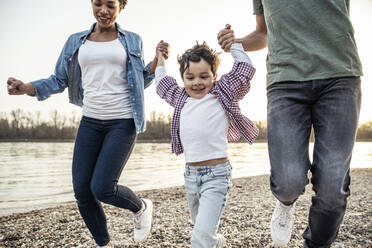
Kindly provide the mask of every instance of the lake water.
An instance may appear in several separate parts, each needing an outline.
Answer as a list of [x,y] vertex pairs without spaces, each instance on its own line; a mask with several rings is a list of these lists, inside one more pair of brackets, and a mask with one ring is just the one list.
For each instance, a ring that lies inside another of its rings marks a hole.
[[[52,206],[74,201],[71,178],[71,167],[73,143],[44,143],[22,142],[5,142],[0,144],[0,215],[4,215]],[[131,156],[120,178],[119,183],[128,186],[135,191],[183,185],[184,155],[176,156],[170,152],[170,143],[137,143]],[[266,143],[256,143],[251,146],[244,143],[231,143],[229,147],[229,157],[233,167],[233,178],[266,174],[270,174],[269,161]],[[356,168],[372,168],[372,142],[356,142],[351,167]]]

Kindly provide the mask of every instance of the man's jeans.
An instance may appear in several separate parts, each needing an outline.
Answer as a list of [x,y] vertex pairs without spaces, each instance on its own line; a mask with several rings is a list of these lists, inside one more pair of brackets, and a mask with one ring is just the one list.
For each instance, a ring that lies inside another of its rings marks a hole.
[[101,120],[85,117],[83,117],[80,124],[75,142],[72,171],[74,192],[78,205],[80,213],[97,244],[101,246],[106,245],[110,240],[107,228],[105,215],[100,202],[102,202],[135,212],[139,211],[142,205],[141,201],[129,188],[117,184],[122,171],[133,149],[136,138],[136,134],[135,125],[133,119]]
[[[306,230],[303,235],[305,241],[309,247],[329,247],[336,237],[345,212],[350,183],[349,168],[358,122],[361,100],[360,77],[349,77],[324,80],[315,80],[303,82],[284,82],[276,83],[269,87],[267,92],[268,100],[268,143],[271,168],[271,176],[270,180],[272,192],[278,200],[287,205],[293,204],[308,184],[308,169],[312,172],[311,180],[315,193],[309,215],[309,222]],[[309,158],[309,139],[312,126],[314,130],[315,140],[312,163]]]
[[209,248],[216,247],[218,242],[216,234],[219,224],[219,220],[225,205],[227,198],[227,194],[232,185],[231,180],[231,166],[229,162],[213,166],[190,166],[186,165],[184,177],[185,181],[185,186],[187,194],[187,199],[190,210],[191,221],[193,222],[194,226],[192,233],[191,242],[192,248]]

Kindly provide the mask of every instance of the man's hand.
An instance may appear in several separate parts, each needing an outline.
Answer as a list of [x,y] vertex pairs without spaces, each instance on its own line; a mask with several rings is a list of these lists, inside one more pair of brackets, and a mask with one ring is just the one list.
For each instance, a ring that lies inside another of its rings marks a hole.
[[235,36],[233,30],[231,29],[231,25],[227,24],[226,24],[225,28],[220,31],[217,36],[218,42],[221,47],[225,52],[229,52],[230,50],[231,45],[235,42]]

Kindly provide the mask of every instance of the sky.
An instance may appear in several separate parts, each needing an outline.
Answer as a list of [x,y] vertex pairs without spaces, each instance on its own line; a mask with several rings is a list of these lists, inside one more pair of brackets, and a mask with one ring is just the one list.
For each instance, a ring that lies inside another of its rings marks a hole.
[[[11,96],[7,94],[6,82],[9,76],[27,82],[49,77],[53,72],[57,59],[64,44],[70,34],[88,29],[94,22],[90,0],[0,0],[0,83],[0,112],[8,112],[19,108],[28,112],[41,111],[45,119],[48,119],[49,113],[55,109],[68,116],[73,111],[80,113],[82,109],[69,103],[67,90],[39,103],[34,97],[24,96]],[[138,33],[143,39],[145,59],[146,63],[150,62],[155,54],[155,47],[160,40],[166,40],[170,45],[170,56],[167,62],[168,74],[172,75],[182,84],[178,69],[176,57],[199,41],[206,41],[210,47],[222,52],[217,41],[217,34],[227,23],[231,24],[236,37],[241,37],[251,32],[255,27],[255,18],[253,14],[251,0],[190,0],[186,1],[166,0],[128,0],[127,6],[120,14],[117,21],[123,29]],[[360,124],[372,120],[372,54],[370,46],[372,39],[371,29],[372,19],[372,0],[352,0],[351,5],[351,16],[360,57],[364,68],[364,75],[362,79],[362,105],[360,117]],[[251,85],[251,92],[239,103],[243,113],[253,120],[266,120],[266,68],[265,64],[267,49],[261,51],[248,53],[257,70]],[[145,90],[145,108],[148,119],[152,110],[166,114],[172,113],[172,108],[157,96],[154,84]],[[220,56],[221,64],[217,74],[221,75],[228,72],[234,62],[229,53],[222,53]]]

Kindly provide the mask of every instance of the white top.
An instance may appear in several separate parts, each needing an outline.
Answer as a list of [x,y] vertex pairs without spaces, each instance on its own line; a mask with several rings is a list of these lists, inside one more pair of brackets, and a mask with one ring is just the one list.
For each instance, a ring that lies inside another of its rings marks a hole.
[[[190,97],[187,98],[181,111],[180,122],[180,137],[185,156],[186,163],[203,161],[220,158],[228,157],[227,150],[227,137],[229,125],[229,120],[217,97],[215,95],[208,93],[204,97],[197,99]],[[239,43],[234,43],[231,47],[231,53],[235,61],[252,63],[251,62],[248,56],[244,51],[242,45]],[[161,79],[166,76],[166,70],[164,66],[157,66],[155,73],[155,79],[157,85]]]
[[184,152],[186,162],[198,162],[212,159],[228,157],[227,152],[227,137],[229,124],[229,120],[217,97],[214,95],[208,93],[203,97],[199,99],[191,98],[192,97],[187,98],[185,103],[181,111],[180,120],[180,137]]
[[84,91],[83,106],[83,115],[89,117],[102,120],[116,119],[133,118],[130,102],[127,78],[126,64],[127,60],[127,55],[125,49],[118,39],[106,42],[97,42],[86,40],[79,50],[78,59],[81,68],[82,78],[82,86]]

